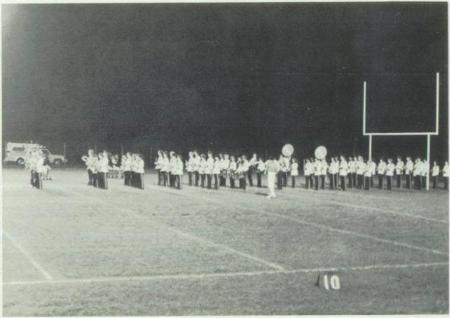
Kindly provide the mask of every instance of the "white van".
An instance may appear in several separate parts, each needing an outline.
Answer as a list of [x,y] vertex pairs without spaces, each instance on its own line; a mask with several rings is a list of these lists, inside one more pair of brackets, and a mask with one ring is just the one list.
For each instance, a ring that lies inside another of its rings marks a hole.
[[10,163],[14,162],[20,165],[24,165],[26,153],[32,149],[37,148],[41,149],[44,153],[48,155],[49,160],[51,164],[58,166],[62,164],[68,162],[64,155],[53,154],[45,147],[41,145],[32,143],[22,143],[8,142],[6,145],[5,156],[4,163]]

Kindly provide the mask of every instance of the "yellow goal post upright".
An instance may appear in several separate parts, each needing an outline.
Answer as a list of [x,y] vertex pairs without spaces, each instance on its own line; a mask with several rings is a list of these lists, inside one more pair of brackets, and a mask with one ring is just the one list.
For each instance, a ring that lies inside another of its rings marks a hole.
[[[426,132],[367,132],[366,127],[366,116],[367,81],[363,81],[363,136],[368,136],[369,140],[368,157],[370,161],[372,158],[372,142],[374,136],[426,136],[427,144],[426,148],[427,160],[429,167],[431,167],[430,158],[430,148],[431,136],[434,135],[434,136],[439,135],[439,86],[440,82],[439,71],[436,74],[436,90],[435,105],[436,109],[435,118],[435,130]],[[428,192],[430,180],[429,176],[429,169],[428,169],[426,181],[426,189]]]

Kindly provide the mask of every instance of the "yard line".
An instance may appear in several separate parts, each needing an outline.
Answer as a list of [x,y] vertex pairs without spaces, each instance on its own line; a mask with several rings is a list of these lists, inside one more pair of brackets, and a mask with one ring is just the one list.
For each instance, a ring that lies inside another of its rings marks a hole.
[[[280,271],[286,269],[284,267],[278,264],[274,263],[235,249],[230,247],[223,244],[217,243],[186,232],[180,230],[155,220],[152,221],[174,233],[178,235],[203,244],[216,247],[241,256],[248,259],[258,263]],[[109,206],[117,210],[126,211],[131,213],[141,218],[148,220],[148,218],[143,217],[134,210],[129,208],[118,207],[106,201],[100,199],[96,197],[92,197],[92,199]]]
[[[446,220],[443,220],[416,215],[402,212],[398,211],[390,211],[375,207],[356,205],[338,201],[332,199],[328,199],[320,198],[321,201],[325,201],[339,206],[348,207],[356,209],[365,210],[369,213],[376,213],[369,210],[375,211],[378,213],[388,214],[398,216],[416,219],[422,220],[435,223],[448,224],[450,223]],[[292,193],[283,192],[278,198],[282,198],[287,196],[292,198],[301,199],[307,199],[311,200],[316,198],[308,196],[298,196]],[[297,189],[303,192],[311,193],[312,194],[325,195],[325,193],[319,193],[314,191],[310,191],[303,189]],[[245,192],[237,191],[232,191],[229,189],[228,193],[237,193],[245,195]],[[246,191],[252,191],[253,194],[259,192],[251,189]]]
[[[324,200],[334,204],[346,207],[349,207],[357,209],[370,210],[376,211],[380,213],[388,214],[406,217],[424,220],[426,221],[440,223],[444,224],[448,224],[449,222],[445,220],[443,220],[432,218],[426,217],[419,215],[415,215],[407,213],[396,211],[390,211],[375,207],[370,207],[358,205],[350,204],[342,202],[341,202],[334,200],[326,199]],[[288,193],[287,195],[288,195],[292,197],[294,196],[298,198],[298,197],[292,194]],[[310,191],[309,191],[303,189],[299,189],[305,192],[306,192],[310,193]],[[306,198],[310,199],[312,198],[308,197]],[[315,193],[316,192],[312,192],[311,193]]]
[[4,231],[3,232],[3,236],[9,239],[14,246],[19,250],[32,265],[45,277],[47,281],[51,281],[54,279],[53,278],[37,261],[10,235]]
[[434,263],[396,264],[386,264],[346,267],[312,268],[305,268],[289,270],[272,270],[245,272],[204,273],[194,274],[169,274],[155,275],[133,276],[124,276],[102,277],[84,278],[62,279],[49,281],[45,280],[35,281],[19,281],[3,282],[3,285],[11,286],[18,285],[31,285],[54,284],[72,284],[95,283],[125,282],[138,281],[173,280],[191,280],[217,278],[248,277],[264,275],[281,275],[302,274],[328,272],[339,272],[360,271],[381,270],[386,269],[391,270],[413,268],[420,268],[444,266],[448,266],[448,262],[438,262]]
[[[419,250],[435,254],[444,255],[448,255],[448,253],[437,250],[417,246],[409,244],[381,238],[373,236],[347,230],[340,229],[325,225],[313,222],[303,220],[274,212],[271,212],[249,208],[225,203],[222,201],[202,196],[195,195],[191,194],[183,194],[183,195],[219,204],[223,206],[230,207],[237,209],[246,210],[251,212],[273,216],[281,218],[297,223],[338,233],[346,235],[369,239],[375,241],[411,249]],[[158,189],[157,186],[150,186],[156,189]]]

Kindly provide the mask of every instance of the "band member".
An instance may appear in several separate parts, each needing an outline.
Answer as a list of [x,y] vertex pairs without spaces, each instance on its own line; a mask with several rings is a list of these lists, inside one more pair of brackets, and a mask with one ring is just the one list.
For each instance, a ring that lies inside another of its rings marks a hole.
[[330,182],[330,189],[337,189],[337,182],[339,171],[339,163],[337,158],[333,157],[331,160],[328,171],[329,172]]
[[409,189],[411,189],[412,183],[412,177],[414,168],[414,164],[410,157],[407,157],[406,160],[405,168],[406,186]]
[[95,166],[96,157],[95,156],[93,148],[88,150],[88,154],[87,156],[83,156],[82,159],[85,163],[88,175],[88,185],[94,185],[93,170],[93,169]]
[[340,189],[344,191],[346,190],[346,179],[348,172],[348,164],[344,156],[341,156],[340,159],[339,167],[340,185]]
[[131,174],[132,170],[131,167],[132,161],[132,157],[130,152],[127,152],[125,156],[122,156],[121,165],[122,163],[122,169],[124,176],[124,184],[127,186],[131,186]]
[[156,172],[157,172],[158,181],[158,185],[162,185],[162,176],[161,167],[162,155],[162,151],[160,150],[158,150],[158,153],[157,158],[156,158],[154,163]]
[[281,165],[282,177],[282,181],[283,187],[287,187],[287,183],[288,175],[290,167],[290,157],[281,156]]
[[292,188],[295,188],[296,184],[296,178],[298,175],[299,174],[298,169],[298,162],[296,158],[294,158],[293,157],[292,162],[290,169],[291,179],[292,185],[291,183]]
[[205,173],[207,177],[207,187],[208,189],[212,189],[212,179],[214,167],[214,161],[213,154],[210,152],[208,152],[208,158],[206,164],[206,169]]
[[229,168],[230,162],[229,155],[224,153],[223,158],[221,161],[221,168],[220,181],[220,185],[224,187],[226,186],[226,182],[228,175]]
[[449,166],[448,161],[446,161],[442,170],[442,174],[444,178],[444,187],[447,191],[449,188],[449,184],[450,170]]
[[370,183],[372,176],[371,160],[369,160],[366,165],[365,167],[364,176],[364,190],[369,190],[369,189],[371,185]]
[[207,165],[206,156],[205,154],[201,154],[200,158],[199,167],[199,171],[201,187],[204,188],[206,184],[206,175]]
[[280,155],[278,160],[278,164],[280,168],[277,173],[277,188],[278,190],[282,190],[283,184],[284,184],[283,179],[283,173],[284,159],[283,155]]
[[324,159],[320,161],[320,171],[321,171],[320,175],[321,185],[321,189],[325,189],[325,182],[328,169],[328,164],[326,160]]
[[437,188],[439,175],[440,173],[440,169],[436,161],[434,161],[432,169],[433,188],[433,189]]
[[391,158],[390,159],[389,157],[388,162],[386,169],[387,187],[388,191],[392,189],[392,178],[393,178],[396,166]]
[[228,172],[229,177],[230,181],[230,188],[235,188],[235,180],[237,173],[237,163],[234,156],[231,156],[230,158],[230,162]]
[[312,162],[308,159],[306,159],[304,165],[305,186],[306,189],[313,188],[313,182],[314,166]]
[[43,157],[44,159],[42,169],[42,180],[51,180],[50,173],[51,169],[50,165],[49,154],[47,153],[43,153]]
[[118,155],[111,155],[110,158],[110,176],[113,178],[119,178],[119,175],[120,169],[118,166],[118,162],[119,160]]
[[169,179],[170,187],[175,187],[175,178],[176,180],[175,174],[177,162],[177,155],[173,150],[171,153],[170,151],[170,155],[169,166],[170,164],[169,173]]
[[25,163],[25,167],[30,170],[31,180],[31,185],[36,188],[38,189],[42,189],[43,185],[41,175],[42,168],[44,161],[43,154],[41,150],[39,149],[33,149],[26,154]]
[[237,169],[239,176],[239,187],[244,190],[246,190],[246,185],[247,187],[246,181],[246,177],[249,167],[249,163],[245,155],[241,157],[240,161],[238,161],[238,165]]
[[[356,177],[356,164],[352,157],[349,157],[348,166],[348,187],[351,188],[353,187],[354,183],[353,181]],[[355,174],[355,178],[354,176]]]
[[404,171],[404,163],[401,158],[400,156],[396,158],[398,159],[397,160],[395,168],[395,173],[397,181],[397,187],[401,187],[402,176]]
[[248,169],[247,173],[248,181],[250,187],[253,187],[253,172],[255,171],[257,159],[257,155],[255,152],[252,157],[248,162]]
[[415,162],[413,171],[414,183],[414,188],[417,190],[421,190],[422,188],[422,183],[421,185],[422,177],[421,179],[422,167],[422,163],[420,159],[418,157]]
[[427,185],[427,180],[428,182],[430,168],[429,163],[427,160],[423,160],[422,162],[422,166],[421,175],[422,179],[421,184],[422,182],[422,187],[426,187]]
[[193,160],[192,167],[194,175],[194,183],[197,188],[199,186],[200,176],[199,172],[200,168],[200,160],[201,160],[200,156],[197,152],[193,152]]
[[219,189],[220,179],[222,164],[222,163],[219,156],[216,156],[214,160],[213,170],[214,188],[214,189],[218,190]]
[[174,172],[174,187],[179,190],[181,189],[183,172],[184,170],[184,166],[182,158],[180,154],[177,154],[176,157],[175,168],[173,174]]
[[106,176],[109,171],[109,162],[108,155],[107,151],[102,151],[104,152],[99,155],[98,166],[98,175],[100,188],[106,190],[108,189],[108,181]]
[[386,172],[386,168],[387,168],[386,164],[383,159],[380,159],[377,167],[378,181],[378,187],[379,189],[383,189],[383,184],[384,176]]
[[256,163],[257,182],[257,187],[261,188],[262,186],[262,175],[265,173],[266,169],[266,165],[264,161],[263,161],[261,157],[259,157],[257,162]]
[[368,163],[370,171],[370,187],[374,188],[374,177],[376,174],[377,166],[375,162],[376,161],[370,160],[369,159]]
[[321,175],[321,163],[319,159],[316,159],[314,162],[314,178],[315,190],[318,190],[319,188],[319,179]]
[[358,189],[362,189],[363,188],[364,180],[364,174],[366,170],[366,165],[364,161],[362,156],[359,156],[356,165],[357,183],[357,187]]
[[267,173],[267,183],[269,192],[267,198],[274,198],[276,197],[275,190],[275,179],[280,169],[279,161],[273,159],[275,158],[271,157],[270,157],[268,161],[265,164],[266,169]]
[[192,186],[193,184],[193,170],[194,172],[193,165],[194,167],[193,158],[193,153],[191,150],[188,155],[188,160],[186,163],[186,170],[188,174],[188,182],[189,186]]
[[143,190],[144,188],[144,182],[145,164],[143,159],[141,155],[140,154],[137,154],[133,155],[133,163],[132,165],[135,182],[134,180],[134,186],[138,188]]

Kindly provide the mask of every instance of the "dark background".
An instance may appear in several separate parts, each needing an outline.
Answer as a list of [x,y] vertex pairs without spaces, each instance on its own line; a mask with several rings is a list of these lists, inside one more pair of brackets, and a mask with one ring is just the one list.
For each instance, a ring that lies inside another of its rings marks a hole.
[[[55,152],[62,152],[64,142],[70,161],[75,162],[90,147],[118,152],[122,149],[143,152],[148,159],[160,148],[185,152],[190,149],[269,154],[278,154],[283,144],[292,142],[299,157],[311,156],[315,147],[323,143],[332,154],[367,154],[367,137],[362,137],[362,82],[368,81],[368,131],[433,131],[435,111],[435,72],[441,73],[441,106],[440,137],[432,137],[432,157],[440,161],[447,160],[448,145],[447,66],[447,3],[260,3],[254,4],[29,4],[2,6],[3,142],[36,140]],[[425,156],[426,141],[424,137],[374,137],[374,157],[412,154]]]

